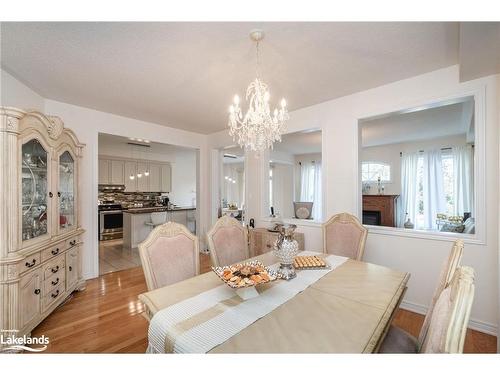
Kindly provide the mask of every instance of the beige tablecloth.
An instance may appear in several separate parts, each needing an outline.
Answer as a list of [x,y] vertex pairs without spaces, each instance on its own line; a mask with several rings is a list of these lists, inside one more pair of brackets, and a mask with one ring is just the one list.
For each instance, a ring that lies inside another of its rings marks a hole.
[[[209,353],[359,353],[374,352],[405,289],[410,274],[363,262],[349,260],[291,299],[214,349]],[[210,272],[193,278],[140,295],[140,300],[145,304],[150,316],[164,308],[220,285],[221,281],[214,273]],[[272,264],[278,260],[270,253],[255,257],[266,264]]]

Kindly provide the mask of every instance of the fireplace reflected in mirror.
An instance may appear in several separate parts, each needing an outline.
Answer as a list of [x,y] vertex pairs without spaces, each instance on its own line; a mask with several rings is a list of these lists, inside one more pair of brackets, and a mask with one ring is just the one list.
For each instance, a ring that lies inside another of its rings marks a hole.
[[375,225],[380,226],[381,224],[381,212],[377,211],[363,210],[363,212],[362,221],[364,225]]

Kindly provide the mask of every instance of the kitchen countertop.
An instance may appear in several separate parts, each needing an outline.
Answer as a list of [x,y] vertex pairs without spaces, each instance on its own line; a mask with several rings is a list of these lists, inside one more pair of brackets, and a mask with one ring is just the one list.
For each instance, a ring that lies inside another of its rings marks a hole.
[[135,214],[139,214],[156,212],[175,211],[179,211],[196,210],[196,207],[177,207],[169,209],[167,207],[163,207],[159,206],[161,207],[142,207],[130,208],[123,210],[123,213]]

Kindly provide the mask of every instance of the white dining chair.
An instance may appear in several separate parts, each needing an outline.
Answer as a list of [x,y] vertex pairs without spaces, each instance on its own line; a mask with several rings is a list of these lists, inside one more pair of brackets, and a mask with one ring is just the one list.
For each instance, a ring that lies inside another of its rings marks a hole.
[[139,252],[148,290],[152,290],[184,280],[199,274],[199,245],[197,237],[192,234],[185,226],[174,222],[167,222],[167,223],[157,226],[149,235],[145,241],[139,244]]
[[247,229],[236,219],[226,215],[219,218],[213,227],[207,234],[210,253],[212,264],[215,266],[221,266],[233,264],[244,260],[250,258],[248,243],[248,236]]
[[347,213],[341,213],[333,216],[325,223],[322,225],[323,237],[323,252],[329,254],[344,256],[356,260],[361,260],[363,256],[368,231],[359,221],[356,217]]
[[403,353],[416,352],[420,351],[426,339],[429,329],[436,304],[442,293],[450,284],[453,279],[462,259],[464,245],[462,240],[458,240],[453,243],[452,248],[441,269],[436,288],[421,329],[417,339],[405,331],[395,326],[391,326],[380,348],[380,352],[391,353]]

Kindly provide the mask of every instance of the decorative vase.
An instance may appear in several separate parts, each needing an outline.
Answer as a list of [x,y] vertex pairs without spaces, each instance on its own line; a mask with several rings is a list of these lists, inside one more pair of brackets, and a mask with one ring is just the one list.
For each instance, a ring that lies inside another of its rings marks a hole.
[[409,217],[408,217],[407,221],[404,224],[404,228],[409,229],[414,229],[414,225],[411,221]]
[[280,265],[278,271],[282,279],[289,280],[297,276],[293,265],[294,259],[298,252],[298,242],[293,239],[294,232],[297,226],[292,224],[287,226],[283,225],[278,227],[279,233],[278,238],[274,246],[274,254],[280,262]]

